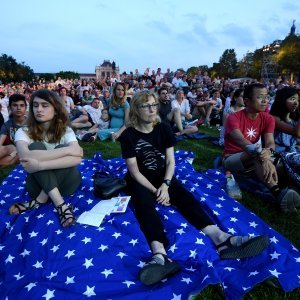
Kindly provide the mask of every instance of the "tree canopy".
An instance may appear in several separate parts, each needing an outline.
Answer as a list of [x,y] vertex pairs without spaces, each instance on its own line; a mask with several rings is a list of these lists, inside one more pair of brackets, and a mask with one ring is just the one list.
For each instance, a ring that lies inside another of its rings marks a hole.
[[5,83],[12,82],[31,81],[34,77],[34,73],[32,69],[23,62],[19,63],[16,60],[16,59],[11,56],[5,55],[7,54],[2,54],[0,57],[0,80]]

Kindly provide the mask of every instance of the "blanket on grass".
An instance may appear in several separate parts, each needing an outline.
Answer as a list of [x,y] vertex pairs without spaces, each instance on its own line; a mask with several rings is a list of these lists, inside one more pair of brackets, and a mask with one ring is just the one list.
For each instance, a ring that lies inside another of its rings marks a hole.
[[[270,238],[270,247],[259,256],[243,260],[231,260],[221,261],[210,239],[187,222],[174,207],[157,206],[165,226],[170,243],[168,255],[180,264],[182,270],[172,277],[150,287],[144,286],[138,279],[138,272],[151,255],[147,244],[130,206],[124,214],[107,216],[99,228],[77,224],[66,229],[60,227],[57,215],[52,203],[20,215],[8,215],[8,209],[13,202],[29,200],[29,196],[24,187],[26,174],[21,166],[16,167],[0,186],[0,299],[84,299],[94,296],[95,299],[187,299],[190,293],[202,290],[211,284],[221,284],[228,299],[239,299],[256,285],[271,276],[276,276],[286,293],[300,286],[300,252],[286,239],[236,201],[230,198],[221,188],[225,182],[224,174],[215,169],[202,174],[195,171],[189,161],[193,160],[193,153],[180,151],[176,155],[176,177],[194,194],[214,221],[224,230],[232,234],[252,235],[267,234]],[[119,158],[104,161],[100,154],[96,153],[93,159],[85,159],[79,167],[83,176],[82,185],[75,194],[64,199],[74,206],[76,216],[93,207],[99,200],[94,197],[92,191],[92,176],[95,171],[104,171],[121,178],[126,172],[125,161]]]

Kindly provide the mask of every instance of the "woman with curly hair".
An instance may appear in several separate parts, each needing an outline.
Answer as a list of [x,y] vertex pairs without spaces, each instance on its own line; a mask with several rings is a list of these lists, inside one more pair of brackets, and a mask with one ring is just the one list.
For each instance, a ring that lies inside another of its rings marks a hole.
[[81,163],[81,159],[83,155],[83,150],[79,145],[72,129],[68,126],[68,115],[64,104],[59,96],[54,92],[47,90],[38,90],[32,94],[30,101],[29,116],[25,127],[18,129],[15,136],[15,142],[21,165],[27,171],[26,186],[31,199],[27,202],[19,202],[12,205],[9,210],[11,214],[19,214],[46,204],[50,198],[55,206],[59,215],[60,223],[63,227],[68,227],[73,224],[75,220],[73,214],[72,207],[67,205],[64,201],[63,196],[67,196],[73,194],[81,183],[81,174],[76,166]]
[[286,151],[284,152],[293,152],[297,151],[298,140],[300,137],[300,121],[299,98],[299,90],[292,87],[284,87],[276,92],[275,100],[270,110],[270,114],[274,116],[275,120],[275,130],[274,134],[275,146],[275,150],[278,152]]
[[113,89],[112,95],[110,100],[109,107],[110,124],[108,129],[99,130],[98,135],[99,139],[103,141],[111,137],[114,140],[118,139],[119,137],[126,128],[126,125],[128,121],[129,113],[129,104],[127,100],[126,91],[126,87],[124,83],[116,83]]

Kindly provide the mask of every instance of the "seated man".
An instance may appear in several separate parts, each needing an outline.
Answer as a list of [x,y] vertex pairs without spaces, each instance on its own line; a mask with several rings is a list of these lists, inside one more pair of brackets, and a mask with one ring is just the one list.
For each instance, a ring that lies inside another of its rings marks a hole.
[[[275,122],[273,117],[265,112],[268,102],[268,90],[261,84],[256,83],[245,87],[244,96],[245,109],[228,116],[226,124],[224,139],[224,154],[223,165],[225,169],[235,173],[241,173],[254,170],[257,178],[269,188],[272,194],[284,212],[296,212],[300,205],[300,196],[296,191],[287,188],[281,189],[278,184],[278,179],[276,169],[270,158],[275,147],[274,138],[274,130]],[[261,138],[264,142],[264,148],[261,147]]]
[[208,99],[208,93],[206,89],[205,93],[201,88],[197,88],[196,92],[197,96],[195,106],[193,113],[193,117],[196,117],[200,119],[200,120],[204,120],[204,124],[208,125],[210,120],[210,116],[212,112],[213,108],[213,105],[217,104],[216,103],[216,101],[212,99]]
[[11,165],[17,163],[19,159],[18,158],[14,141],[15,132],[25,123],[26,117],[25,118],[27,103],[24,95],[18,94],[14,94],[9,97],[9,106],[11,113],[11,118],[2,125],[0,133],[0,165],[3,166]]
[[81,128],[87,128],[91,127],[96,124],[98,124],[101,117],[101,112],[103,108],[102,102],[101,102],[99,98],[94,98],[91,103],[90,105],[85,105],[82,110],[82,115],[75,119],[71,122],[71,126],[76,129]]
[[208,100],[216,102],[215,103],[212,107],[212,111],[210,117],[210,121],[214,120],[215,123],[221,124],[222,111],[223,107],[222,100],[220,97],[220,91],[216,89],[215,89],[213,90],[212,91],[212,97]]
[[162,122],[166,122],[170,124],[173,129],[175,124],[177,133],[177,135],[186,134],[192,133],[198,131],[198,128],[195,126],[186,125],[184,128],[182,120],[181,111],[179,107],[172,108],[171,102],[168,98],[168,93],[167,88],[163,87],[158,90],[159,101],[160,105],[159,110],[159,115],[161,119]]

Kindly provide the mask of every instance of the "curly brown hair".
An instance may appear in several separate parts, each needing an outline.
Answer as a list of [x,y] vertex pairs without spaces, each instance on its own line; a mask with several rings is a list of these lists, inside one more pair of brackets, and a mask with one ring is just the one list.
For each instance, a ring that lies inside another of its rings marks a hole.
[[[29,115],[27,121],[28,129],[28,133],[29,137],[35,141],[43,141],[46,137],[47,142],[52,143],[58,143],[61,139],[65,133],[69,122],[68,115],[64,104],[62,100],[59,95],[52,91],[42,89],[38,90],[31,95],[29,107]],[[55,113],[54,117],[51,121],[51,123],[46,133],[41,123],[36,120],[33,111],[33,100],[37,97],[44,100],[51,104],[54,107]]]

